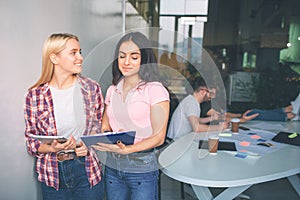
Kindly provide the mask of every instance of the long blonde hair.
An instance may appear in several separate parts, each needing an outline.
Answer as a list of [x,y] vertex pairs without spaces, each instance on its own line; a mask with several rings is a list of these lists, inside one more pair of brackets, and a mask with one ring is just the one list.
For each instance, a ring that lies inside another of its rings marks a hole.
[[50,59],[50,54],[55,53],[53,54],[57,54],[61,52],[65,47],[68,40],[73,39],[77,40],[79,43],[79,40],[77,36],[67,33],[57,33],[50,35],[48,39],[45,41],[43,49],[42,60],[42,72],[40,77],[36,83],[32,86],[29,88],[33,88],[50,81],[53,75],[54,71],[54,66]]

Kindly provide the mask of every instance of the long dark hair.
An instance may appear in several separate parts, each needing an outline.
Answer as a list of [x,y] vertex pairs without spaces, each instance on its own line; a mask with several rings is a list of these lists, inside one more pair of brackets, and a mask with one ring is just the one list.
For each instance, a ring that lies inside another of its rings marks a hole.
[[118,66],[118,61],[119,49],[122,43],[126,42],[127,41],[131,41],[137,45],[138,46],[141,53],[141,60],[139,74],[140,77],[143,81],[145,83],[147,82],[160,81],[158,70],[157,60],[153,50],[151,47],[151,43],[150,42],[147,38],[146,36],[139,32],[130,32],[123,36],[119,41],[116,47],[114,60],[112,64],[112,69],[113,79],[112,81],[113,85],[117,85],[117,84],[123,76]]

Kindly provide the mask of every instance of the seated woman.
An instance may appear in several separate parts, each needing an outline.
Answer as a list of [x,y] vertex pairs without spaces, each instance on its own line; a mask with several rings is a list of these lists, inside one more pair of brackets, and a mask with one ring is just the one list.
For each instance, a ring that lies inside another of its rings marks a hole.
[[251,109],[253,110],[246,115],[251,115],[256,113],[260,114],[255,118],[255,120],[272,121],[286,121],[291,120],[295,121],[300,119],[299,115],[300,113],[300,91],[297,97],[294,101],[291,101],[290,105],[289,105],[285,107],[267,110],[255,109]]

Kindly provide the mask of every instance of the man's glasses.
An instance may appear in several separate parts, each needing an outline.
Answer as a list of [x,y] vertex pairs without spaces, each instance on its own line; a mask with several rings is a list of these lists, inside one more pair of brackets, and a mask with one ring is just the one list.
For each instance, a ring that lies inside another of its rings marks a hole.
[[214,90],[210,90],[206,88],[200,88],[200,90],[203,90],[207,92],[211,95],[215,95],[215,91]]

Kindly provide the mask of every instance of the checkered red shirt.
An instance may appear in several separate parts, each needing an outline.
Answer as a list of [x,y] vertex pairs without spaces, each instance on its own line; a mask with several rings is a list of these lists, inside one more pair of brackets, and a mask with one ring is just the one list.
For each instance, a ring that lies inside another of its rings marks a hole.
[[[59,178],[57,153],[38,153],[38,149],[42,143],[35,139],[30,138],[28,134],[56,136],[57,134],[53,106],[53,102],[48,82],[47,83],[31,89],[26,94],[26,101],[24,106],[25,130],[26,141],[28,152],[32,155],[37,157],[36,162],[36,170],[38,174],[38,180],[45,183],[49,186],[53,187],[58,190],[59,188]],[[104,105],[100,85],[96,82],[88,78],[77,76],[78,80],[84,99],[86,119],[86,128],[83,135],[86,135],[92,131],[100,131]],[[85,165],[87,174],[91,187],[97,184],[101,179],[101,167],[95,152],[91,148],[86,157]]]

